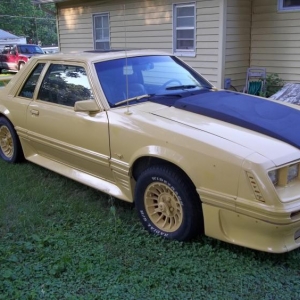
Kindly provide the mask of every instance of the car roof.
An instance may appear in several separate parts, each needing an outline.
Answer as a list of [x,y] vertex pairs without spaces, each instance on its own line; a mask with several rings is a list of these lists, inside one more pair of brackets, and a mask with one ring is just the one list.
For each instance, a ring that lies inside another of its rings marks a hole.
[[7,44],[3,47],[7,47],[22,46],[39,46],[35,44]]
[[89,50],[87,51],[71,53],[61,53],[63,52],[52,54],[46,54],[38,59],[55,61],[55,60],[78,61],[84,61],[92,63],[92,62],[103,61],[120,58],[131,57],[141,56],[154,55],[170,55],[170,53],[165,52],[161,51],[149,50],[121,50],[101,51]]

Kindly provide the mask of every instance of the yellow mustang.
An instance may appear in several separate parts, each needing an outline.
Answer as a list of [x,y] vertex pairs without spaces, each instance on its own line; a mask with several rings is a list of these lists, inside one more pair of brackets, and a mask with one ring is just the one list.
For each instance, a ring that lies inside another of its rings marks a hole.
[[281,253],[300,247],[300,176],[299,172],[300,154],[300,110],[296,107],[261,98],[228,91],[217,90],[206,80],[190,67],[174,56],[152,51],[113,51],[102,53],[92,51],[78,54],[59,54],[34,57],[26,65],[6,86],[0,89],[0,157],[11,164],[25,159],[123,200],[134,202],[142,224],[148,231],[166,238],[184,241],[202,233],[227,242],[264,251]]

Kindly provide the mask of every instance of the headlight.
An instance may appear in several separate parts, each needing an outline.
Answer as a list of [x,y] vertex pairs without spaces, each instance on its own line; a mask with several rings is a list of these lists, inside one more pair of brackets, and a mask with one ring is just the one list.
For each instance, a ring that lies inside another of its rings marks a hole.
[[299,170],[299,164],[295,164],[288,167],[288,176],[287,181],[289,182],[295,179],[296,178],[298,178]]
[[277,185],[278,179],[278,170],[271,170],[273,171],[269,171],[268,176],[269,174],[269,177],[274,185]]
[[277,169],[269,171],[268,173],[269,177],[274,185],[277,186],[285,186],[292,181],[296,179],[299,179],[299,163],[295,163],[297,164],[294,164]]

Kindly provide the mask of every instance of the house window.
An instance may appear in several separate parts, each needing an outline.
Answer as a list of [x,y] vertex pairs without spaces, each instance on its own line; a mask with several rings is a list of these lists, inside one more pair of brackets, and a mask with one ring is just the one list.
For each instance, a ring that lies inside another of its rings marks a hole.
[[278,10],[281,11],[287,11],[300,10],[300,0],[279,0],[278,3]]
[[175,4],[173,8],[173,51],[176,55],[187,56],[195,56],[195,46],[196,40],[195,36],[196,26],[195,28],[196,18],[195,14],[196,10],[195,3],[187,3],[183,4]]
[[110,42],[109,21],[109,15],[108,13],[105,13],[101,14],[93,15],[94,38],[94,48],[97,49],[102,50],[106,50],[110,49]]

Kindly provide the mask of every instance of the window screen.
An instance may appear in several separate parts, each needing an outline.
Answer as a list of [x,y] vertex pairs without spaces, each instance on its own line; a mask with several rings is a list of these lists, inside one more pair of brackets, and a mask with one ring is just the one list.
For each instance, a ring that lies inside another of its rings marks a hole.
[[292,10],[300,10],[300,0],[279,0],[278,5],[278,9],[281,10],[285,11]]
[[102,50],[106,50],[110,49],[110,42],[109,21],[109,15],[110,14],[107,13],[103,14],[95,15],[93,16],[94,36],[94,48],[97,49]]
[[195,4],[175,4],[174,7],[173,23],[174,25],[174,52],[195,52]]

